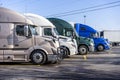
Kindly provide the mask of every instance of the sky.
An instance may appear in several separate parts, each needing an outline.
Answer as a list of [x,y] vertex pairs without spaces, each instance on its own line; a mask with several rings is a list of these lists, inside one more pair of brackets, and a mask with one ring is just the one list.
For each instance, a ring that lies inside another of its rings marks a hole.
[[[11,9],[23,14],[24,13],[32,13],[37,14],[43,16],[47,18],[48,17],[54,17],[62,19],[66,21],[71,22],[80,23],[88,25],[99,31],[104,30],[120,30],[120,0],[0,0],[0,6],[3,7]],[[66,14],[64,13],[66,12],[69,12],[69,11],[71,12]],[[56,15],[54,14],[58,14],[62,15],[63,16]],[[65,14],[62,14],[59,13],[63,13]],[[88,8],[90,9],[85,9]],[[79,11],[74,11],[77,10]],[[109,6],[108,4],[109,2]],[[67,15],[65,16],[63,15]],[[118,3],[115,3],[116,2]],[[71,15],[68,15],[69,14]]]

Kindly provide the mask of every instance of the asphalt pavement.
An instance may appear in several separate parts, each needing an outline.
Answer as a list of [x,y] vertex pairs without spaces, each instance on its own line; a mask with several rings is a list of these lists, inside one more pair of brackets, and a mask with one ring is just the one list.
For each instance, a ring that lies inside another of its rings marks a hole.
[[103,52],[98,52],[90,53],[86,56],[78,55],[69,56],[71,57],[69,58],[64,59],[61,63],[57,64],[53,64],[39,65],[34,65],[30,63],[0,63],[0,80],[120,80],[120,47],[113,47],[111,50]]

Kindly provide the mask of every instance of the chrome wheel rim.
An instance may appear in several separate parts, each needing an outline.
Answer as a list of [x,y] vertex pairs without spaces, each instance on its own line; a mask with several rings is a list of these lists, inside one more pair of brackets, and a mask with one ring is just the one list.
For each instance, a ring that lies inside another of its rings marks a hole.
[[35,53],[33,56],[33,60],[37,63],[41,63],[43,59],[43,58],[42,54],[38,53]]
[[85,54],[86,52],[86,48],[80,48],[79,50],[81,54]]

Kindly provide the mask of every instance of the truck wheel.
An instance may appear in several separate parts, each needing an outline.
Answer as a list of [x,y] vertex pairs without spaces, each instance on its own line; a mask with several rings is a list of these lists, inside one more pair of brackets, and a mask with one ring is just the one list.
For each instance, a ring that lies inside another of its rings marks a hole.
[[69,52],[67,48],[63,47],[61,47],[61,50],[63,54],[63,58],[68,58],[69,56],[68,57],[69,53]]
[[98,51],[103,51],[104,50],[104,46],[102,45],[98,45],[97,50]]
[[86,55],[88,52],[88,48],[86,46],[82,45],[79,47],[79,54],[84,55]]
[[32,63],[35,64],[45,64],[47,59],[47,58],[44,52],[40,50],[35,50],[37,51],[33,51],[30,58],[31,58]]

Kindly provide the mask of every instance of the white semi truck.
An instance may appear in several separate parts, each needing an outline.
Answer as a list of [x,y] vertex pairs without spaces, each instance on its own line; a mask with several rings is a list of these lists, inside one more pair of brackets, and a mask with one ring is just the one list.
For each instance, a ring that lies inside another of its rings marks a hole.
[[4,8],[1,7],[0,10],[0,62],[31,62],[35,64],[43,64],[50,61],[53,62],[60,61],[61,59],[60,49],[59,48],[55,42],[54,44],[54,41],[49,39],[49,40],[45,38],[38,35],[34,25],[33,24],[30,20],[26,19],[26,17],[14,11]]
[[112,45],[113,46],[119,46],[120,44],[120,30],[102,30],[104,31],[100,31],[100,37],[102,37],[108,39],[108,40]]
[[63,57],[69,57],[67,56],[76,54],[77,49],[76,51],[77,48],[76,47],[77,45],[74,39],[73,41],[71,38],[63,36],[61,36],[57,33],[56,28],[52,23],[45,18],[41,16],[35,14],[27,13],[26,12],[25,16],[32,21],[35,25],[40,26],[38,27],[37,28],[38,32],[41,36],[46,37],[53,37],[58,39],[59,41],[60,46],[61,50],[63,53]]

